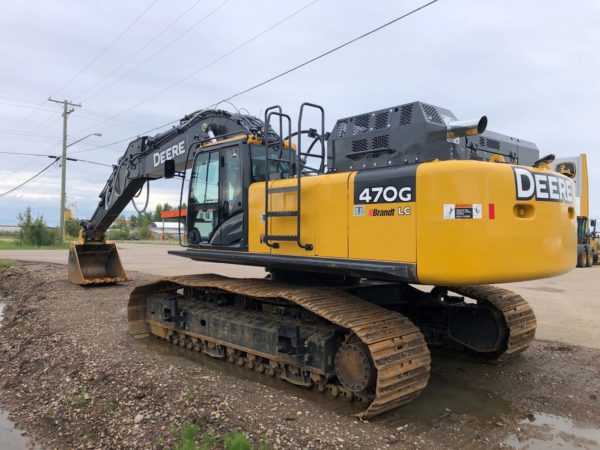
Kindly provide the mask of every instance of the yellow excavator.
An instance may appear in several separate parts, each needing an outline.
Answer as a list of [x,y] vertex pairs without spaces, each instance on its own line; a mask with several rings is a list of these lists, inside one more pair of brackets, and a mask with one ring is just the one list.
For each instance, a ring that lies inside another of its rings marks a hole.
[[590,267],[598,263],[598,233],[596,230],[596,220],[589,217],[589,183],[586,153],[582,153],[576,156],[566,157],[554,160],[552,164],[554,170],[572,179],[575,183],[576,195],[577,231],[577,267]]
[[[419,101],[339,119],[330,133],[325,131],[325,109],[309,102],[301,105],[296,126],[278,105],[266,109],[264,119],[218,110],[203,110],[185,116],[175,128],[154,136],[143,136],[130,143],[101,192],[98,207],[90,220],[83,221],[79,242],[72,243],[69,256],[69,278],[81,286],[131,280],[121,265],[115,245],[105,241],[105,232],[126,206],[152,179],[180,177],[182,203],[186,178],[191,171],[187,193],[187,215],[182,231],[184,248],[168,253],[198,261],[265,267],[268,274],[264,279],[242,279],[212,275],[172,276],[133,289],[128,306],[129,331],[136,338],[152,336],[305,387],[364,403],[366,417],[383,413],[410,401],[426,388],[430,369],[430,346],[470,352],[487,361],[507,362],[527,348],[536,333],[536,316],[526,301],[515,293],[489,284],[553,277],[571,270],[576,264],[576,234],[575,193],[572,179],[551,169],[552,155],[541,158],[535,144],[487,130],[487,117],[460,122],[451,111]],[[315,127],[305,126],[310,115]]]

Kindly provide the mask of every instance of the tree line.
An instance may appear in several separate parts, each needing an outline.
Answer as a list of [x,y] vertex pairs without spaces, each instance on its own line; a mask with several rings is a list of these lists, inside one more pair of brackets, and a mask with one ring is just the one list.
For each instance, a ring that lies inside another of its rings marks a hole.
[[[107,233],[107,239],[150,239],[152,235],[150,224],[153,222],[162,222],[161,213],[164,211],[171,211],[177,209],[168,203],[156,205],[154,210],[136,214],[131,214],[128,219],[125,215],[120,215]],[[42,214],[34,218],[30,207],[27,207],[24,213],[18,213],[18,224],[20,228],[17,239],[21,244],[33,246],[48,246],[57,245],[62,240],[58,228],[48,227]],[[74,239],[78,237],[81,228],[78,220],[69,220],[65,222],[65,232],[68,239]],[[182,204],[182,209],[186,208],[186,204]]]

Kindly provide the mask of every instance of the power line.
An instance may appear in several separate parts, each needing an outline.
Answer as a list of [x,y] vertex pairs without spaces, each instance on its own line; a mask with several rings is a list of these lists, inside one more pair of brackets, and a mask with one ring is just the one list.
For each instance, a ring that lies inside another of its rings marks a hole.
[[229,2],[231,0],[225,0],[201,19],[181,33],[179,35],[157,51],[125,73],[95,93],[84,99],[87,101],[105,91],[112,86],[129,74],[135,71],[168,48],[177,41],[197,26],[202,23]]
[[31,156],[50,157],[54,157],[54,155],[43,154],[31,153],[12,152],[10,151],[0,151],[0,154],[7,154],[16,155]]
[[[80,114],[86,114],[92,117],[87,117],[89,120],[110,118],[109,114],[102,114],[82,107]],[[13,101],[0,99],[0,105],[5,105],[11,107],[27,109],[36,109],[35,106],[25,103],[20,104]],[[50,116],[36,125],[30,130],[24,132],[30,132],[41,131],[46,128],[48,123],[54,119],[53,115]],[[110,119],[111,121],[118,125],[130,126],[131,127],[140,126],[140,124],[127,119],[120,118]],[[38,111],[56,112],[55,108],[48,107],[46,108],[39,108]]]
[[158,0],[154,0],[122,31],[101,51],[89,62],[81,69],[70,79],[60,87],[56,91],[51,94],[51,97],[55,95],[80,76],[82,74],[97,61],[122,37],[154,6]]
[[[289,20],[315,3],[320,0],[313,0],[291,14],[285,17],[278,22],[259,33],[217,58],[213,60],[199,69],[149,97],[116,114],[110,116],[111,119],[119,116],[133,109],[163,93],[177,85],[196,75],[207,68],[229,56],[240,49],[277,27]],[[80,130],[82,132],[94,127],[91,126]],[[172,124],[178,121],[173,121],[158,128]],[[113,143],[115,144],[124,141],[124,140]],[[97,125],[104,123],[100,121]],[[112,143],[105,146],[113,145]],[[225,4],[225,1],[221,6]],[[214,9],[211,14],[215,11]]]
[[227,57],[266,34],[286,22],[317,2],[320,0],[313,0],[291,14],[285,17],[276,23],[265,29],[219,57],[211,61],[200,68],[166,87],[158,92],[136,104],[128,109],[120,113],[121,114],[139,106],[144,103],[162,94],[176,86],[199,74],[201,72]]
[[[97,86],[127,64],[134,58],[147,48],[167,31],[171,29],[175,24],[183,18],[193,9],[204,0],[197,0],[174,20],[167,25],[150,40],[120,64],[116,66],[113,70],[97,81],[91,86],[77,96],[77,97],[81,97],[91,91]],[[95,96],[104,91],[106,87],[86,99],[86,100]],[[138,65],[132,70],[135,70],[140,66]],[[132,73],[129,70],[125,75]],[[122,77],[121,77],[114,82],[119,81]],[[110,87],[113,83],[112,83],[107,86]]]
[[50,139],[58,138],[58,136],[52,135],[47,135],[24,132],[22,132],[0,131],[0,135],[22,136],[27,137],[29,137],[52,138]]
[[27,180],[15,187],[1,194],[0,193],[0,197],[6,196],[7,195],[17,190],[36,179],[37,178],[49,169],[53,165],[59,160],[55,160],[50,163],[50,164],[40,171],[38,172]]
[[[44,154],[28,153],[15,152],[5,151],[0,151],[0,154],[8,154],[17,155],[32,156],[45,157],[59,159],[62,157],[55,155]],[[66,159],[70,161],[87,163],[97,165],[108,167],[113,167],[112,165],[93,161],[67,157]]]
[[108,167],[112,168],[114,166],[113,165],[102,163],[97,162],[88,160],[79,159],[75,158],[67,157],[67,160],[77,162],[82,162],[91,164],[96,165]]
[[[140,14],[99,53],[95,57],[70,79],[51,94],[51,97],[55,95],[80,76],[102,56],[134,25],[156,4],[158,0],[153,0],[147,8]],[[11,131],[15,131],[28,121],[42,108],[46,101],[42,101],[23,119],[17,123],[17,125]]]
[[[203,110],[219,104],[252,91],[312,63],[344,48],[391,25],[404,19],[438,2],[438,0],[433,0],[387,22],[358,36],[312,58],[250,87],[238,92],[207,107],[203,108]],[[130,140],[145,134],[173,124],[180,120],[175,120],[167,123],[131,137],[126,138],[101,146],[79,151],[74,153],[86,152],[108,147]],[[170,88],[168,87],[158,93],[111,117],[115,117],[134,108]],[[171,86],[179,84],[179,81]]]
[[227,101],[256,89],[284,76],[333,53],[347,46],[381,30],[419,11],[424,9],[438,1],[439,0],[433,0],[381,25],[336,47],[306,61],[278,74],[249,88],[234,94],[223,101]]
[[154,128],[132,136],[115,141],[111,143],[98,146],[83,150],[75,151],[70,154],[76,154],[91,151],[116,145],[124,142],[128,142],[135,139],[141,135],[145,135],[151,132],[156,131],[167,126],[174,124],[180,120],[178,119],[173,121],[172,121]]

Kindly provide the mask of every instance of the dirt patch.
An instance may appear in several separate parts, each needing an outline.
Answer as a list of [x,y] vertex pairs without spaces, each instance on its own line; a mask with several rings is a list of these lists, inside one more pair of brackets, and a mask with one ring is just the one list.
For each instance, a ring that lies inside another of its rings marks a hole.
[[217,437],[216,448],[223,448],[220,439],[228,430],[242,429],[257,446],[262,442],[269,448],[471,448],[507,447],[527,437],[526,417],[541,413],[583,422],[591,431],[583,438],[565,436],[565,429],[551,435],[592,448],[598,445],[600,420],[600,351],[538,340],[527,353],[508,366],[477,365],[460,355],[434,354],[431,384],[422,396],[410,405],[370,421],[355,420],[352,405],[263,376],[152,339],[136,341],[127,334],[126,313],[127,298],[134,286],[156,278],[137,273],[135,284],[85,288],[68,284],[64,265],[30,264],[0,269],[0,300],[6,304],[4,321],[0,333],[0,402],[20,428],[29,432],[45,448],[172,448],[179,442],[175,432],[185,423],[196,423],[201,432]]

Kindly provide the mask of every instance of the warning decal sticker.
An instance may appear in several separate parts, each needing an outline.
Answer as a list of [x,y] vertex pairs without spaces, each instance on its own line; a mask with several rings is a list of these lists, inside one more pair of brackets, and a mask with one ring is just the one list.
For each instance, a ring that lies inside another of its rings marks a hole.
[[452,219],[482,219],[482,204],[443,204],[443,216],[445,220]]

